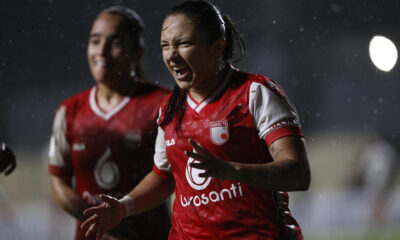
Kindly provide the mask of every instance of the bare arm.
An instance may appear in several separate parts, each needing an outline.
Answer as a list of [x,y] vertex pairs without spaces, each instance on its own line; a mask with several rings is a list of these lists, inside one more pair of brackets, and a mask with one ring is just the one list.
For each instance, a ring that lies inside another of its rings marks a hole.
[[127,215],[132,215],[132,214],[136,215],[144,212],[153,208],[157,206],[166,200],[174,191],[175,183],[172,178],[169,180],[164,179],[158,175],[152,170],[127,196],[131,197],[134,203],[134,212],[128,212]]
[[51,182],[53,193],[53,197],[55,201],[61,208],[67,212],[72,216],[81,221],[83,221],[87,218],[83,214],[83,210],[88,207],[88,204],[83,200],[81,196],[76,193],[68,183],[60,177],[51,174]]
[[269,163],[259,164],[250,164],[231,162],[227,162],[214,156],[201,146],[190,139],[190,142],[197,153],[193,152],[186,152],[187,155],[200,161],[199,163],[192,163],[192,167],[203,169],[206,171],[199,176],[206,177],[212,176],[221,179],[232,179],[256,187],[270,190],[285,191],[303,191],[309,188],[311,177],[304,139],[296,136],[286,136],[275,141],[269,148],[270,153],[274,161]]
[[97,233],[97,239],[101,239],[105,232],[117,225],[125,216],[136,215],[151,209],[159,205],[171,195],[174,189],[174,182],[172,179],[168,180],[163,179],[153,171],[151,171],[130,193],[120,200],[108,196],[102,195],[101,198],[104,201],[101,205],[84,210],[84,215],[91,216],[80,226],[86,233],[86,237],[92,236],[92,235]]

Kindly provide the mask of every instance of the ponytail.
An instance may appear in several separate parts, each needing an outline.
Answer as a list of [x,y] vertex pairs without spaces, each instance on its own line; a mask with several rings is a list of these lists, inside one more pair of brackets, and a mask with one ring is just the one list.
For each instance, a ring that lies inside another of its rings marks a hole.
[[232,19],[227,15],[224,15],[223,18],[225,26],[225,37],[227,44],[225,50],[222,55],[222,60],[227,61],[231,59],[235,56],[236,52],[236,49],[239,50],[240,54],[239,58],[236,60],[232,62],[235,62],[240,61],[245,55],[246,50],[244,40],[242,35],[239,31],[236,25]]

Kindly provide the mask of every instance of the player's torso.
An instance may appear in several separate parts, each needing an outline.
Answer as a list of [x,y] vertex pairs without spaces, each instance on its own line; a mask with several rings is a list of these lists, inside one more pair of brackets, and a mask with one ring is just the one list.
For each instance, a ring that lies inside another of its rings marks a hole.
[[[192,147],[188,142],[189,138],[199,143],[213,154],[227,161],[257,163],[272,161],[265,142],[259,139],[257,131],[253,123],[248,104],[248,96],[249,84],[239,81],[237,86],[228,88],[224,93],[205,105],[197,104],[191,99],[187,99],[185,113],[181,119],[177,118],[165,128],[165,135],[167,154],[176,183],[176,199],[174,205],[174,226],[183,229],[192,229],[189,233],[201,239],[221,237],[230,239],[237,237],[244,232],[243,225],[255,232],[254,237],[270,234],[274,227],[271,222],[277,221],[271,192],[249,187],[236,181],[227,180],[223,181],[211,177],[207,178],[198,177],[201,170],[192,169],[188,164],[194,160],[184,154],[185,150],[192,151]],[[220,233],[218,229],[226,229]]]
[[98,193],[105,193],[120,197],[132,189],[152,168],[152,162],[154,139],[156,128],[155,120],[158,106],[148,106],[146,100],[138,97],[124,99],[112,110],[107,113],[103,113],[90,95],[84,100],[79,102],[74,109],[74,113],[67,117],[67,135],[71,150],[71,157],[75,173],[77,190],[89,203],[96,204]]

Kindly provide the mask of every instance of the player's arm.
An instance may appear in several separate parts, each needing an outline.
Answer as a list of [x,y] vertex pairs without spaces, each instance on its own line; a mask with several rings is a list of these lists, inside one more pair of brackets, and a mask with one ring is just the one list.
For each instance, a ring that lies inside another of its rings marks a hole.
[[58,206],[59,206],[68,213],[75,218],[83,222],[87,218],[83,214],[83,210],[87,208],[88,204],[84,201],[80,195],[74,191],[74,190],[67,181],[60,177],[59,176],[51,175],[51,183],[53,195],[53,198]]
[[86,233],[86,238],[97,233],[97,239],[99,239],[109,230],[115,226],[125,217],[132,215],[137,215],[157,206],[167,199],[172,193],[174,189],[174,182],[172,178],[164,179],[153,171],[151,171],[131,192],[121,199],[119,200],[106,195],[101,195],[101,198],[104,202],[98,206],[89,208],[84,211],[85,215],[89,216],[87,220],[80,226]]
[[186,154],[199,161],[191,164],[192,167],[205,170],[200,176],[205,177],[213,177],[221,179],[226,179],[235,180],[259,188],[281,191],[303,191],[308,189],[310,182],[310,171],[305,146],[304,139],[296,136],[286,136],[275,141],[269,148],[270,153],[274,161],[272,162],[260,164],[250,164],[225,161],[213,155],[200,145],[192,140],[189,140],[195,151],[187,151]]
[[53,197],[57,205],[58,205],[64,210],[78,220],[84,220],[83,210],[88,206],[82,198],[73,188],[71,182],[73,171],[71,157],[71,152],[70,145],[67,138],[67,125],[66,121],[67,111],[67,107],[62,105],[57,111],[54,120],[49,149],[49,170],[51,178],[51,185],[53,193]]

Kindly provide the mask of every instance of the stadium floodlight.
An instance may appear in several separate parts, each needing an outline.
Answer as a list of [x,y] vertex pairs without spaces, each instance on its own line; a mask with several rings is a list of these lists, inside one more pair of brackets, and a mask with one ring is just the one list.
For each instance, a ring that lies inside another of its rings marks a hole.
[[374,36],[371,40],[369,44],[369,54],[372,61],[375,66],[380,70],[387,72],[391,71],[395,65],[397,61],[398,56],[398,52],[395,45],[389,38],[382,36]]

